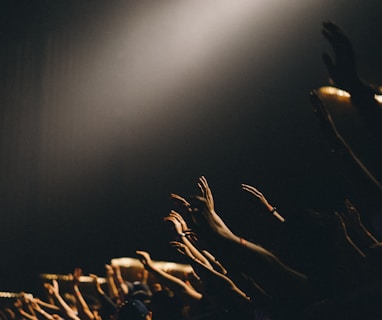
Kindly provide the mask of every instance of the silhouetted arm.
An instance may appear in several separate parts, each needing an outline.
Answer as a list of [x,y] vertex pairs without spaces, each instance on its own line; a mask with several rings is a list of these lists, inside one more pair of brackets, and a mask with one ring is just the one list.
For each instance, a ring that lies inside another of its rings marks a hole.
[[276,207],[271,205],[265,197],[259,190],[252,186],[246,184],[242,184],[242,189],[250,193],[259,199],[262,204],[266,207],[268,211],[280,221],[283,222],[285,222],[285,220],[283,216],[278,212]]
[[48,290],[49,294],[50,294],[54,297],[57,302],[60,309],[67,317],[73,320],[81,320],[76,314],[64,300],[60,294],[59,291],[59,286],[57,281],[56,280],[52,280],[52,284],[48,283],[45,284],[45,286]]
[[324,22],[323,25],[322,33],[331,45],[334,53],[333,59],[328,53],[323,53],[323,60],[325,64],[332,82],[335,86],[350,93],[354,101],[369,101],[374,100],[374,95],[378,92],[359,77],[357,70],[354,50],[350,40],[340,27],[332,22]]
[[184,301],[188,302],[192,302],[200,300],[202,298],[202,294],[198,292],[180,279],[156,267],[152,261],[150,256],[148,252],[142,251],[136,251],[143,266],[150,272],[151,272],[161,280],[159,281],[169,288],[180,298]]

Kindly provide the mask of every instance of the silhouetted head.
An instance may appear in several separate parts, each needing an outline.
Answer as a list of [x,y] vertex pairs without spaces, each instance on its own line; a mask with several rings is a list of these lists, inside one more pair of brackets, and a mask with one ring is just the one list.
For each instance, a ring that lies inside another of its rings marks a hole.
[[151,313],[147,308],[144,303],[139,300],[135,299],[131,300],[125,302],[121,307],[118,312],[118,320],[148,320],[152,319],[152,315]]

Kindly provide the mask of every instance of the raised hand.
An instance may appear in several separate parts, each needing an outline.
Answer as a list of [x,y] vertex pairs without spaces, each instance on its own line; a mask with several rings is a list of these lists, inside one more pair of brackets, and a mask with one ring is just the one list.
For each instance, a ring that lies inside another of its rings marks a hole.
[[177,194],[173,193],[171,193],[170,196],[170,198],[176,202],[177,204],[182,205],[185,209],[190,210],[190,203],[183,197]]
[[170,244],[173,247],[177,249],[177,251],[193,260],[197,259],[193,256],[193,255],[190,249],[183,243],[176,241],[171,241]]
[[150,270],[154,269],[154,264],[149,253],[145,251],[143,251],[137,250],[136,253],[139,257],[138,258],[145,268],[146,269]]
[[80,277],[82,276],[82,269],[80,268],[75,268],[73,272],[73,274],[70,274],[71,280],[72,278],[73,284],[74,284],[78,285],[80,281]]
[[210,205],[211,203],[205,198],[199,196],[190,197],[190,211],[194,221],[201,231],[207,236],[212,235],[216,235],[227,239],[235,237],[231,230],[228,228],[224,222]]
[[189,231],[188,225],[187,224],[181,215],[177,212],[173,210],[172,209],[169,215],[170,217],[174,217],[180,224],[183,232]]
[[353,48],[350,40],[338,26],[331,22],[324,22],[323,25],[322,33],[332,46],[334,53],[334,59],[327,53],[323,53],[323,60],[327,68],[330,77],[333,82],[333,84],[344,90],[350,92],[355,82],[359,81],[358,75],[357,75],[355,59]]
[[264,204],[269,211],[272,211],[273,208],[269,203],[265,197],[259,190],[252,186],[245,184],[243,184],[241,185],[243,190],[247,191],[256,197],[260,200],[262,204]]
[[245,184],[243,184],[241,185],[243,190],[247,191],[259,199],[264,206],[278,219],[282,222],[283,222],[286,220],[277,212],[276,207],[271,206],[270,204],[263,194],[257,189],[255,187]]
[[342,217],[346,224],[351,228],[360,230],[363,234],[371,240],[372,244],[374,243],[375,244],[380,242],[367,230],[367,229],[362,222],[361,217],[358,211],[355,207],[350,201],[351,200],[347,199],[345,201],[346,210],[347,208],[346,213],[341,214]]
[[114,277],[114,270],[111,265],[107,264],[105,264],[105,268],[106,274],[108,277]]
[[205,177],[203,176],[199,177],[198,186],[202,194],[202,195],[206,200],[209,210],[213,211],[215,210],[214,205],[214,201],[213,197],[212,192]]
[[334,52],[334,59],[327,53],[323,53],[323,60],[325,64],[332,82],[335,86],[348,92],[351,94],[352,98],[359,98],[373,100],[374,96],[377,92],[361,80],[357,74],[355,58],[353,47],[349,38],[345,34],[340,27],[332,22],[324,22],[323,25],[322,33],[331,45]]
[[348,232],[345,222],[343,218],[343,214],[338,212],[335,212],[335,214],[339,220],[340,221],[340,225],[343,232],[344,236],[346,240],[355,250],[362,258],[365,258],[365,254],[364,253],[353,241],[349,235]]
[[52,280],[52,284],[48,283],[45,283],[44,286],[48,291],[49,294],[53,296],[59,296],[59,286],[57,280]]
[[172,223],[177,234],[178,235],[184,234],[183,233],[183,228],[182,224],[178,219],[178,217],[173,213],[177,213],[175,211],[171,211],[171,213],[163,219],[165,220],[163,221],[167,221]]

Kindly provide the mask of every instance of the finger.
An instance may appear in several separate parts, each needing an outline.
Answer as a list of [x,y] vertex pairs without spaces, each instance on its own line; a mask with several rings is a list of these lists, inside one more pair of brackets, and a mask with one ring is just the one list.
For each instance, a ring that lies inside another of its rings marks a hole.
[[254,194],[259,196],[263,194],[259,191],[259,190],[252,186],[246,184],[242,184],[242,186],[243,190],[250,191],[248,192],[254,193]]
[[190,202],[190,207],[192,211],[199,211],[199,208],[203,208],[202,207],[207,205],[207,199],[203,197],[199,196],[191,196],[188,198],[189,204]]
[[176,194],[172,193],[170,194],[170,198],[171,198],[181,204],[187,207],[191,206],[190,205],[189,202],[186,201],[186,199]]
[[176,218],[172,216],[167,216],[162,220],[167,221],[169,221],[174,223]]
[[204,188],[202,184],[201,183],[197,183],[197,185],[203,197],[206,197],[206,193]]
[[203,175],[203,181],[205,186],[206,192],[206,196],[212,200],[213,198],[212,192],[211,188],[210,188],[206,178]]
[[347,232],[346,225],[343,218],[342,217],[338,212],[335,212],[335,214],[339,220],[342,228],[345,233]]
[[172,216],[179,220],[183,220],[183,217],[177,212],[173,210],[170,211],[170,216]]
[[199,179],[199,180],[201,184],[201,186],[204,190],[205,195],[208,195],[209,190],[209,186],[207,181],[205,177],[203,176],[202,175]]
[[332,33],[337,34],[343,33],[342,29],[336,24],[334,22],[330,21],[327,21],[323,23],[323,27]]
[[333,47],[336,47],[338,44],[340,40],[344,38],[344,34],[342,30],[335,24],[331,22],[327,22],[323,24],[323,26],[322,33],[326,39],[330,42]]

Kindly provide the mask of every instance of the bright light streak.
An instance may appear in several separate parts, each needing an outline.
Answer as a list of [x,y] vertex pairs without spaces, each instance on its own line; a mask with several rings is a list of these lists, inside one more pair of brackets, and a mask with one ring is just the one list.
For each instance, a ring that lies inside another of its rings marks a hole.
[[[159,261],[153,260],[153,264],[158,268],[162,270],[164,270],[171,273],[172,272],[180,272],[191,273],[193,270],[191,266],[186,264],[182,264],[173,262],[163,261]],[[111,264],[113,265],[117,265],[124,268],[143,268],[143,266],[139,259],[126,257],[122,257],[120,258],[115,258],[111,260]]]
[[[323,94],[334,95],[338,97],[349,98],[351,97],[350,93],[346,91],[333,87],[330,86],[320,87],[320,92],[325,93]],[[375,94],[374,97],[374,98],[378,103],[382,103],[382,95]]]
[[[177,128],[181,131],[195,128],[192,118],[199,114],[215,111],[201,109],[188,101],[200,96],[196,101],[202,100],[222,84],[233,84],[240,79],[240,71],[257,64],[259,69],[264,67],[264,62],[273,64],[266,59],[270,50],[277,52],[288,38],[290,31],[282,29],[284,21],[292,21],[311,5],[301,5],[301,1],[296,1],[224,0],[185,0],[181,1],[139,1],[133,6],[126,1],[126,9],[119,3],[112,9],[108,8],[98,21],[91,21],[91,28],[84,28],[88,31],[73,30],[74,37],[67,39],[66,46],[58,47],[53,44],[51,50],[56,53],[46,65],[46,95],[43,102],[45,106],[41,168],[44,179],[58,181],[62,187],[65,179],[71,179],[79,173],[83,176],[94,176],[94,171],[112,161],[112,154],[119,144],[133,152],[135,148],[151,144],[159,135],[173,139],[172,133]],[[67,65],[60,63],[61,58],[67,61]],[[269,40],[276,35],[279,41]],[[176,119],[187,119],[186,123]],[[55,176],[50,178],[48,172]]]
[[[190,1],[145,3],[135,12],[133,18],[121,24],[116,32],[115,27],[110,45],[103,54],[104,66],[110,65],[110,59],[116,52],[118,68],[113,69],[113,74],[108,75],[114,86],[113,95],[126,97],[126,104],[120,112],[130,117],[133,113],[146,120],[152,116],[156,116],[156,112],[162,112],[161,108],[155,108],[161,101],[174,99],[179,93],[196,83],[198,87],[202,87],[220,78],[229,77],[232,70],[240,64],[240,58],[243,39],[247,41],[248,31],[253,24],[253,19],[264,21],[267,12],[272,6],[268,4],[247,0],[235,1],[223,0],[217,5],[215,1]],[[252,30],[252,36],[260,31]],[[84,72],[87,76],[93,72]]]
[[325,87],[320,88],[320,92],[331,95],[337,95],[335,96],[350,98],[350,94],[346,91],[333,87],[329,86],[325,86]]
[[382,103],[382,95],[374,95],[375,100],[380,103]]
[[220,82],[232,78],[234,82],[233,70],[246,63],[241,59],[249,32],[253,38],[252,26],[254,19],[263,23],[272,5],[264,2],[248,0],[233,1],[221,0],[218,5],[213,1],[176,1],[138,2],[136,7],[124,9],[120,7],[98,22],[94,34],[76,34],[59,47],[53,42],[50,48],[52,55],[46,63],[45,125],[43,129],[42,170],[45,179],[50,180],[47,171],[64,179],[74,176],[79,172],[83,175],[93,175],[96,168],[109,160],[113,149],[123,134],[125,147],[151,144],[160,128],[162,136],[166,134],[166,127],[177,125],[181,129],[184,124],[173,122],[174,115],[195,114],[195,106],[186,107],[188,98],[209,93],[207,89],[217,87]]

